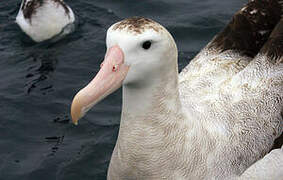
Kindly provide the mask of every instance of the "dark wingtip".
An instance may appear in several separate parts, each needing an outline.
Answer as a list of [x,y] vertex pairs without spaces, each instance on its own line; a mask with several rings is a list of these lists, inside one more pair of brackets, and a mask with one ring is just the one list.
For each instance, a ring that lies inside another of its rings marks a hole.
[[[27,0],[24,0],[23,3],[22,9],[23,13],[25,19],[29,19],[29,20],[31,24],[31,19],[34,14],[36,14],[38,8],[44,4],[44,1],[42,0],[34,0],[27,2]],[[51,0],[54,1],[56,3],[57,3],[63,7],[65,11],[65,12],[69,17],[70,18],[69,14],[69,10],[67,6],[64,2],[63,0]]]
[[213,48],[221,52],[228,50],[234,50],[240,52],[241,54],[253,57],[258,53],[265,43],[269,37],[272,31],[280,19],[282,14],[283,0],[252,0],[239,11],[234,15],[231,21],[224,29],[221,33],[217,35],[209,45],[208,48]]
[[25,18],[30,20],[31,23],[31,19],[32,15],[34,15],[36,12],[36,8],[40,7],[41,6],[43,2],[39,0],[35,0],[27,2],[28,1],[24,0],[22,8],[23,13],[24,17]]
[[271,150],[281,148],[283,144],[283,134],[281,134],[274,142],[273,146]]
[[279,0],[278,2],[279,6],[281,9],[281,18],[274,29],[273,30],[269,38],[261,50],[260,53],[267,56],[269,61],[273,63],[274,64],[283,63],[283,0]]
[[283,17],[278,24],[276,26],[272,32],[268,40],[265,44],[261,50],[261,54],[265,55],[269,58],[267,59],[274,64],[281,63],[283,63]]

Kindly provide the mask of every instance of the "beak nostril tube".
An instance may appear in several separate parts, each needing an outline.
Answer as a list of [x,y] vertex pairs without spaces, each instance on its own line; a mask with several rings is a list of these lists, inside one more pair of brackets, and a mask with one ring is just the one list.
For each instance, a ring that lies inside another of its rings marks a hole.
[[114,65],[112,69],[112,72],[116,72],[118,69],[118,65]]
[[127,74],[129,67],[124,64],[124,59],[123,52],[119,46],[114,46],[109,49],[107,54],[104,59],[100,65],[100,69],[92,81],[84,88],[77,93],[74,98],[71,108],[71,113],[74,124],[77,124],[79,119],[83,117],[89,109],[99,102],[111,93],[118,89],[121,85]]

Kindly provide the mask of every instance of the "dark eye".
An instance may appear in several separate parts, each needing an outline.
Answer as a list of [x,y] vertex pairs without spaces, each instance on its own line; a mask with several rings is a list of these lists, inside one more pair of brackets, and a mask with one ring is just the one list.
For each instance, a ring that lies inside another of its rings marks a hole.
[[146,50],[150,48],[151,46],[151,41],[145,41],[142,45],[143,49],[147,49]]

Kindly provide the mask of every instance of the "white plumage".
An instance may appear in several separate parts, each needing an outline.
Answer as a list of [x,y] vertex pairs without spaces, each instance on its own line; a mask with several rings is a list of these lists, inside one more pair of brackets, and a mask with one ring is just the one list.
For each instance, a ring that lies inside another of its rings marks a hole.
[[[75,123],[85,114],[87,110],[118,87],[121,80],[123,85],[123,103],[119,135],[112,156],[108,171],[108,180],[143,179],[155,180],[160,179],[227,179],[257,177],[266,178],[264,173],[257,174],[257,170],[271,168],[270,173],[275,177],[279,177],[283,170],[282,157],[282,150],[275,150],[264,157],[271,149],[276,138],[282,135],[283,128],[282,124],[283,90],[283,49],[283,19],[279,19],[282,13],[279,5],[282,1],[270,0],[268,1],[251,1],[241,10],[234,15],[233,19],[224,30],[220,33],[178,74],[177,58],[178,54],[177,48],[173,38],[167,30],[159,24],[149,19],[137,17],[130,18],[114,24],[108,29],[106,38],[107,50],[103,66],[93,81],[83,89],[75,96],[72,106],[72,118]],[[110,71],[113,66],[118,67],[114,72]],[[262,35],[262,31],[269,32]],[[150,42],[151,46],[146,45]]]
[[63,0],[23,0],[20,9],[16,18],[16,22],[25,33],[29,36],[36,42],[40,42],[51,38],[57,35],[62,32],[63,28],[70,24],[74,23],[75,19],[74,13],[70,7],[63,2]]
[[[126,179],[132,177],[146,179],[227,179],[238,178],[250,166],[265,155],[271,148],[275,139],[282,134],[282,118],[281,114],[283,105],[283,64],[272,64],[271,59],[264,54],[260,53],[253,58],[243,55],[235,50],[219,51],[210,44],[201,51],[179,75],[177,69],[177,51],[174,41],[167,31],[163,29],[156,32],[148,28],[139,34],[129,31],[131,24],[128,29],[122,25],[131,19],[120,23],[121,29],[116,29],[114,24],[107,32],[107,48],[117,44],[124,51],[126,64],[130,64],[130,69],[124,81],[123,90],[123,105],[119,135],[112,157],[108,173],[108,180]],[[144,52],[137,46],[148,39],[153,41],[152,49]],[[282,164],[278,164],[273,171],[282,171]],[[153,22],[150,27],[163,28]]]
[[281,149],[275,149],[273,150],[263,158],[254,164],[250,167],[241,175],[240,180],[278,180],[283,179],[283,145]]

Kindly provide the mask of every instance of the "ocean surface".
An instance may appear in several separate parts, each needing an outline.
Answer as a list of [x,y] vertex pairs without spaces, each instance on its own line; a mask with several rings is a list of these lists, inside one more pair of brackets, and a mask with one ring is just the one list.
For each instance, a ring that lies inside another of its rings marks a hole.
[[75,32],[56,43],[35,44],[24,34],[14,22],[21,0],[0,0],[0,7],[0,180],[106,180],[107,169],[117,137],[119,128],[121,107],[121,89],[109,96],[95,107],[80,121],[78,126],[72,125],[70,121],[70,107],[73,96],[93,78],[98,71],[105,52],[105,37],[107,28],[112,24],[127,17],[136,16],[142,16],[153,19],[165,26],[172,34],[176,41],[179,51],[179,68],[182,69],[199,51],[205,45],[227,24],[233,15],[247,0],[148,0],[127,0],[123,1],[111,0],[65,0],[74,11],[78,20]]

